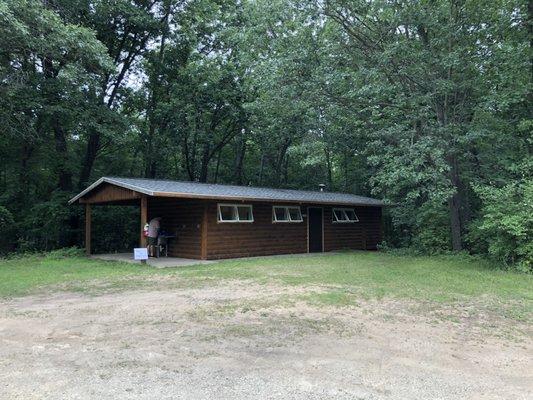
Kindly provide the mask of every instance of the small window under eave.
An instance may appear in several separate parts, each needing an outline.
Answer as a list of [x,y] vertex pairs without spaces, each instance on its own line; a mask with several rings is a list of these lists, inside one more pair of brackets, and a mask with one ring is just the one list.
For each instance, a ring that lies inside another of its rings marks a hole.
[[298,206],[273,206],[272,219],[272,223],[298,223],[303,222],[303,219],[300,207]]
[[359,222],[359,220],[353,208],[333,208],[332,213],[332,222],[335,223],[352,223]]
[[253,209],[252,205],[236,204],[224,204],[220,203],[217,207],[217,218],[218,222],[227,223],[250,223],[254,221],[253,214]]

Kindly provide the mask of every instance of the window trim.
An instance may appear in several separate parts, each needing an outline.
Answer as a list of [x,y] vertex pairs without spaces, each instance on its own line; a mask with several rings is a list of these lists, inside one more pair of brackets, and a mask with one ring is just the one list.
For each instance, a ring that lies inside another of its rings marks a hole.
[[[301,207],[299,206],[274,205],[272,207],[272,223],[302,223],[303,221],[303,215],[301,211]],[[286,214],[288,218],[287,220],[277,220],[277,215],[276,217],[275,209],[285,209]],[[292,220],[289,209],[297,209],[300,219],[296,220]]]
[[[254,221],[253,209],[253,205],[249,204],[227,203],[217,203],[217,223],[253,223]],[[222,219],[221,207],[233,207],[234,209],[233,211],[237,218],[238,219],[232,220],[226,220]],[[245,207],[250,210],[251,220],[240,220],[239,218],[238,207]]]
[[[332,209],[332,223],[334,224],[338,224],[355,223],[359,222],[359,219],[356,213],[354,208],[339,207],[335,207],[333,208]],[[337,211],[342,212],[347,219],[345,220],[338,220],[335,211]],[[346,212],[347,211],[352,211],[355,217],[355,220],[350,220]]]

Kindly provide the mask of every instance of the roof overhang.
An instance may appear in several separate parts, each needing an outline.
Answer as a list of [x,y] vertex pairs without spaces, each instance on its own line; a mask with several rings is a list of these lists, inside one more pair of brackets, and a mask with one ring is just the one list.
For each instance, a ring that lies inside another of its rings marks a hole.
[[221,200],[246,201],[257,201],[273,203],[309,204],[319,205],[322,204],[341,205],[362,206],[367,206],[380,207],[385,206],[382,204],[378,205],[374,204],[356,203],[322,200],[323,201],[305,200],[273,199],[274,198],[252,197],[234,196],[228,195],[220,196],[183,193],[165,192],[151,192],[150,196],[159,197],[186,198],[213,200]]
[[350,202],[323,200],[305,200],[277,199],[268,197],[258,197],[223,195],[202,194],[194,193],[165,192],[163,191],[151,191],[141,187],[116,180],[109,177],[102,177],[89,186],[84,190],[69,200],[67,204],[72,204],[79,200],[103,184],[106,183],[130,190],[152,197],[164,197],[171,198],[192,199],[215,200],[223,201],[227,200],[234,201],[240,201],[244,202],[257,201],[272,203],[307,204],[320,205],[336,205],[351,206],[374,207],[382,207],[386,204],[378,204],[358,202]]
[[72,204],[77,201],[81,198],[95,189],[103,183],[107,183],[118,186],[123,188],[128,189],[150,196],[154,196],[154,192],[146,190],[146,189],[136,186],[117,181],[107,177],[102,177],[88,187],[77,195],[69,200],[67,204]]

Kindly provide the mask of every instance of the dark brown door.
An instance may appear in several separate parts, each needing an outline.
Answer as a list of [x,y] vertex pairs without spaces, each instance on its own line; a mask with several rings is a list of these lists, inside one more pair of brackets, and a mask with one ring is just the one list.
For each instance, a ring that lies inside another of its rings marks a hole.
[[323,252],[323,212],[322,208],[308,208],[308,221],[309,243],[309,252]]

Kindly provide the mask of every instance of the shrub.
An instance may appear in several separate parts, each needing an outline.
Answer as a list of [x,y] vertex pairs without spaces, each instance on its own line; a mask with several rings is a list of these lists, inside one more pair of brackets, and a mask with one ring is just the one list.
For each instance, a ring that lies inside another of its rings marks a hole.
[[17,229],[13,216],[7,208],[0,206],[0,254],[5,254],[9,252],[14,250],[14,246],[16,241],[16,237]]
[[425,254],[440,254],[451,250],[450,231],[450,224],[447,207],[443,204],[432,202],[425,202],[414,214],[415,228],[413,233],[412,246]]
[[81,211],[81,207],[68,207],[69,194],[64,192],[57,191],[52,194],[50,199],[46,201],[34,204],[25,214],[21,222],[22,230],[19,240],[19,251],[26,252],[48,250],[67,247],[80,242],[77,240],[73,240],[79,233],[79,227],[73,226],[72,222],[73,218],[79,216]]
[[81,257],[85,255],[84,250],[76,247],[66,247],[68,248],[64,248],[55,250],[45,253],[44,252],[44,257],[48,259],[58,260],[59,259],[78,257]]
[[471,228],[470,242],[482,241],[485,245],[489,255],[509,265],[516,266],[519,270],[531,272],[533,268],[533,180],[527,179],[512,183],[501,188],[489,187],[476,187],[475,190],[482,200],[481,217]]

